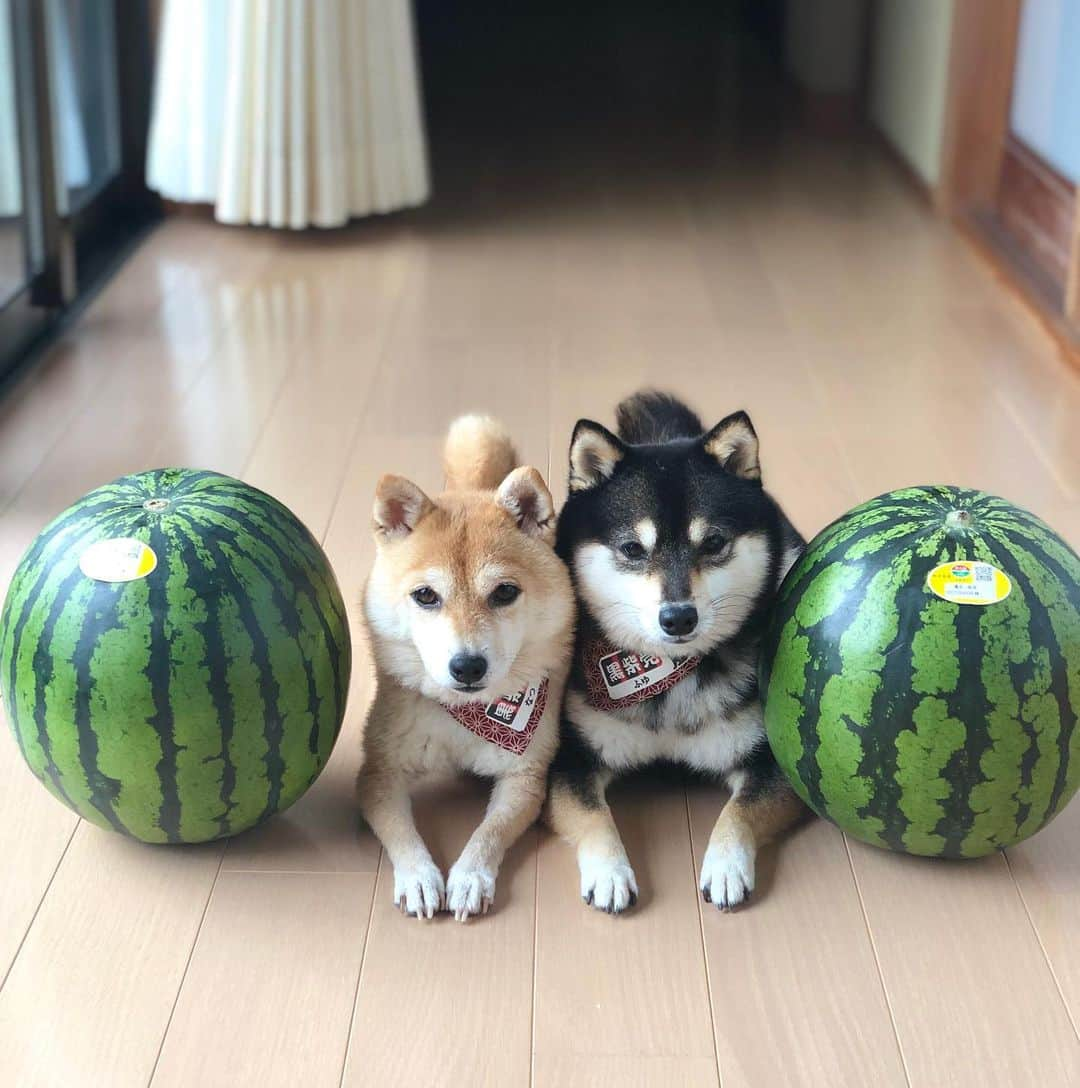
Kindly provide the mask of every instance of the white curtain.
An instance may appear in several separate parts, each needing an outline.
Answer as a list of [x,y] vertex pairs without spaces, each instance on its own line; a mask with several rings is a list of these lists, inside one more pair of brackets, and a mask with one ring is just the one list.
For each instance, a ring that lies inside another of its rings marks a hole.
[[147,166],[148,185],[170,200],[213,204],[220,222],[294,228],[339,226],[352,217],[417,205],[427,199],[429,184],[410,0],[166,0],[160,32],[157,78]]

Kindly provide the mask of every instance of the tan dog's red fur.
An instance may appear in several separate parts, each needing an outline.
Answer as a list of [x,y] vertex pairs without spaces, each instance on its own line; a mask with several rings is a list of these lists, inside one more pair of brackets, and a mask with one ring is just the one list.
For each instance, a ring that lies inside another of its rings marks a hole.
[[[558,718],[572,644],[574,605],[569,573],[552,550],[555,520],[551,496],[536,469],[518,468],[511,440],[495,421],[470,415],[453,424],[444,453],[448,490],[433,500],[407,479],[388,475],[379,482],[374,507],[376,560],[365,591],[364,606],[377,668],[377,692],[364,735],[364,762],[358,785],[361,810],[383,844],[394,867],[394,900],[408,913],[427,918],[446,905],[460,920],[487,910],[494,897],[496,875],[505,851],[538,816],[545,795],[547,771],[558,741]],[[411,810],[410,787],[421,776],[457,768],[495,780],[487,812],[445,881],[416,829]],[[547,677],[547,706],[525,753],[515,755],[471,733],[448,713],[444,704],[486,701]],[[461,652],[483,655],[489,667],[480,690],[460,692],[448,670],[450,658]],[[521,594],[508,605],[499,605],[492,594],[505,585],[516,586]],[[438,605],[419,605],[412,594],[430,589]]]

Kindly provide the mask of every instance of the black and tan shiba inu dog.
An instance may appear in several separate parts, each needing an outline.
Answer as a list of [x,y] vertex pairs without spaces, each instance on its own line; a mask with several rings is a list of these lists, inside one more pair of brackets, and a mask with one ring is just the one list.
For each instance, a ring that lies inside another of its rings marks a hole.
[[583,899],[598,909],[617,914],[636,902],[637,883],[604,795],[609,782],[621,773],[659,761],[673,761],[722,778],[732,792],[713,830],[700,873],[703,898],[726,910],[743,902],[753,890],[756,848],[799,818],[804,810],[775,763],[764,734],[757,684],[757,654],[763,622],[780,582],[805,543],[762,486],[756,434],[746,413],[733,413],[707,432],[691,409],[665,394],[641,393],[618,405],[617,435],[586,419],[576,425],[570,449],[570,495],[558,521],[556,550],[570,567],[579,602],[579,625],[563,716],[561,746],[552,768],[548,819],[577,848]]

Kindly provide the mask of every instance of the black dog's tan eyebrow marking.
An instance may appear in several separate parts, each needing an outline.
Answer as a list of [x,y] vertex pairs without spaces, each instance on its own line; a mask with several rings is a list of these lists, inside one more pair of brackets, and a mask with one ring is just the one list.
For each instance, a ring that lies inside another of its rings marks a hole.
[[657,530],[655,522],[650,518],[645,518],[634,524],[634,530],[640,543],[651,553],[654,549],[657,542]]

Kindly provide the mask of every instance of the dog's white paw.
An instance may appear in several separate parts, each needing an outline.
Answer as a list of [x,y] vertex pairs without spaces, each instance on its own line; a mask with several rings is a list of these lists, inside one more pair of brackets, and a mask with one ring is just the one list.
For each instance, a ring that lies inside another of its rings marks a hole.
[[618,914],[637,903],[638,888],[632,868],[624,858],[604,857],[582,853],[579,857],[581,881],[581,894],[584,901],[595,908],[610,914]]
[[413,864],[394,866],[394,903],[406,914],[429,919],[442,908],[445,896],[444,878],[438,868],[429,858]]
[[701,870],[700,887],[703,898],[723,911],[730,910],[745,902],[753,892],[755,872],[755,853],[752,847],[741,844],[734,844],[727,846],[709,846],[705,854]]
[[447,907],[458,921],[465,921],[471,916],[487,913],[494,901],[496,878],[496,874],[487,869],[457,862],[450,871],[447,884]]

